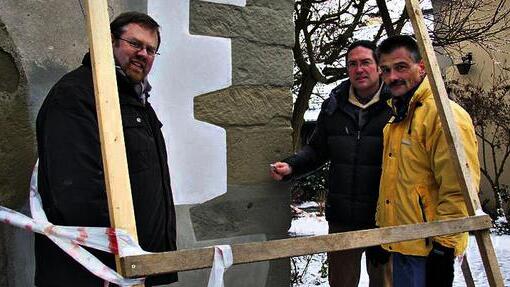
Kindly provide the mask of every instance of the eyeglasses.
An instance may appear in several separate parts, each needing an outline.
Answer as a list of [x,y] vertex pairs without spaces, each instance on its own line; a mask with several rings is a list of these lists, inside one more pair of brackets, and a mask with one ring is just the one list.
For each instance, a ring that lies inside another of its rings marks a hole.
[[152,57],[153,57],[156,55],[160,55],[160,53],[158,53],[156,48],[149,46],[145,45],[142,43],[138,41],[134,40],[130,40],[119,37],[117,37],[117,39],[122,40],[128,43],[133,49],[137,50],[137,52],[141,51],[144,49],[145,49],[148,55]]

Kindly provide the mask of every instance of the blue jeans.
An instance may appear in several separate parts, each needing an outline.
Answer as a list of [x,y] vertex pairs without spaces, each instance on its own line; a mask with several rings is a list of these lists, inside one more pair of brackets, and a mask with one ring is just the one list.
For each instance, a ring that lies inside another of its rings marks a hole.
[[392,253],[393,263],[393,281],[394,287],[426,287],[426,265],[427,257],[417,256],[405,255],[398,253]]

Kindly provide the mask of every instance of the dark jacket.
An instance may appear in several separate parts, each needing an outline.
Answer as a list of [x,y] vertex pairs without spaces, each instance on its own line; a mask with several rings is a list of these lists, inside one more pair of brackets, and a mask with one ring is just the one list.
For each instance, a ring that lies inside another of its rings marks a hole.
[[315,129],[308,144],[303,147],[297,154],[283,161],[290,164],[293,170],[293,176],[299,176],[322,166],[325,162],[330,161],[328,184],[329,189],[326,205],[326,219],[330,222],[338,223],[354,229],[370,228],[375,226],[375,212],[379,189],[383,143],[383,128],[390,118],[391,110],[385,101],[390,97],[389,92],[384,86],[380,95],[380,101],[371,105],[364,110],[348,102],[350,85],[350,81],[345,81],[331,92],[330,96],[322,105]]
[[[36,124],[38,151],[40,161],[38,179],[44,209],[50,222],[57,225],[76,226],[105,227],[110,226],[103,171],[90,60],[90,56],[86,55],[81,66],[63,77],[50,91],[39,112]],[[176,250],[175,213],[171,189],[165,144],[161,131],[161,124],[150,104],[143,105],[133,87],[123,75],[117,73],[117,79],[129,173],[139,242],[144,251],[159,252]],[[35,281],[36,286],[103,286],[102,281],[87,271],[45,237],[36,234],[35,243],[36,266]],[[169,283],[177,280],[176,273],[147,279],[146,285]],[[93,249],[92,253],[109,266],[115,269],[114,256]]]

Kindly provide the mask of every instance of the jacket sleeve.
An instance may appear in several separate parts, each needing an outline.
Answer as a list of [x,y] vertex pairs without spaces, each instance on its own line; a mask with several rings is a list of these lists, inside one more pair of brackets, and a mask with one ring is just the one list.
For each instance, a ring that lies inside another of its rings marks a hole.
[[[439,123],[432,140],[432,149],[431,166],[433,167],[435,179],[439,186],[438,197],[436,211],[436,220],[441,220],[468,216],[467,210],[463,193],[461,190],[459,182],[452,160],[447,142],[442,128]],[[459,107],[454,104],[453,109],[461,142],[464,148],[467,161],[470,168],[472,179],[472,183],[478,191],[480,179],[480,168],[478,158],[478,146],[474,129],[471,119],[468,114]],[[454,254],[459,255],[463,253],[467,244],[467,233],[456,234],[434,237],[433,240],[444,246],[456,249]]]
[[327,137],[325,123],[325,118],[327,115],[325,109],[327,106],[329,101],[327,100],[323,102],[316,124],[315,128],[309,141],[305,146],[294,155],[283,160],[285,162],[289,164],[292,168],[292,177],[298,177],[314,170],[318,168],[324,164],[328,158],[327,145]]
[[47,192],[52,202],[53,213],[66,225],[81,226],[109,226],[109,219],[104,180],[96,114],[93,100],[87,92],[75,86],[63,86],[52,89],[52,100],[46,103],[45,112],[39,127],[41,129],[39,141],[43,143],[44,149],[41,160],[46,173],[47,186]]

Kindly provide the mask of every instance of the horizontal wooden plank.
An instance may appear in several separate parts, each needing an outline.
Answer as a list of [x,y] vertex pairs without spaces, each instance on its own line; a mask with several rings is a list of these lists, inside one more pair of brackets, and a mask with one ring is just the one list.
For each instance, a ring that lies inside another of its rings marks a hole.
[[[232,245],[234,264],[239,264],[277,259],[316,253],[352,249],[416,239],[461,232],[487,229],[492,226],[490,217],[486,215],[421,224],[399,226],[348,232],[317,236],[296,238]],[[214,250],[212,247],[193,249],[120,258],[127,277],[142,277],[147,275],[207,268],[212,266]]]

